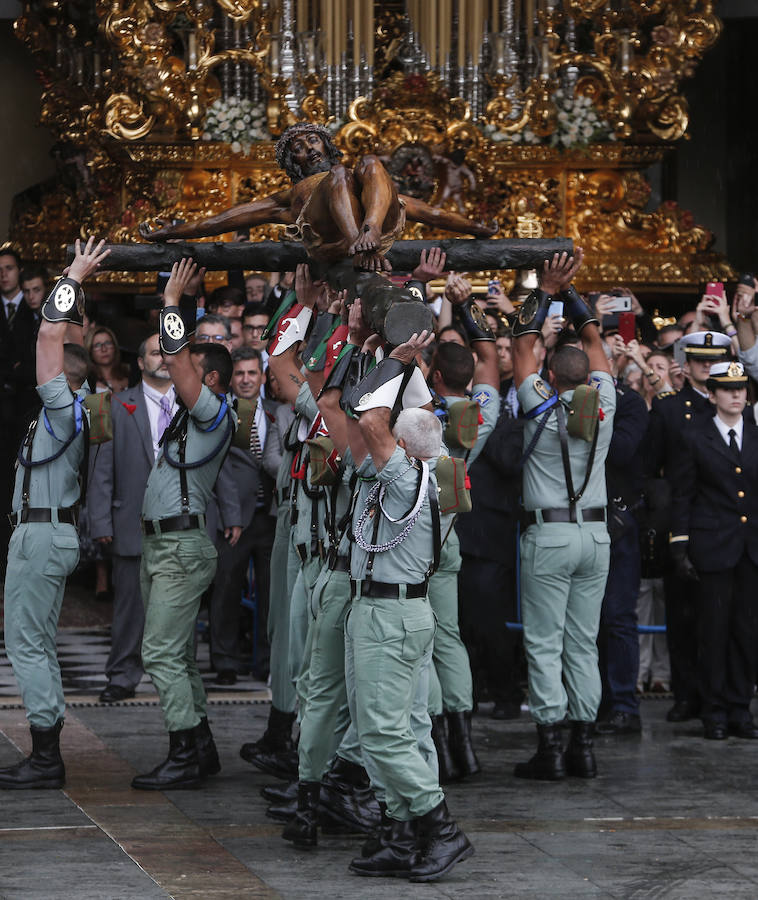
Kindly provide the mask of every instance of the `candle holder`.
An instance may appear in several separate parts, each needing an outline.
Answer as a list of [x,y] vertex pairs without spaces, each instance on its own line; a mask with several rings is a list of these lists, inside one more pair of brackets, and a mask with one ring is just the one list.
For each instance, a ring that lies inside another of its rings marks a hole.
[[288,98],[291,94],[291,86],[288,78],[267,72],[269,82],[267,107],[266,108],[268,131],[275,137],[279,135],[288,127],[296,122],[296,118],[288,103]]
[[317,73],[313,72],[300,77],[300,81],[305,93],[300,105],[303,116],[309,121],[323,123],[329,118],[329,110],[327,104],[322,95],[322,89],[326,79]]

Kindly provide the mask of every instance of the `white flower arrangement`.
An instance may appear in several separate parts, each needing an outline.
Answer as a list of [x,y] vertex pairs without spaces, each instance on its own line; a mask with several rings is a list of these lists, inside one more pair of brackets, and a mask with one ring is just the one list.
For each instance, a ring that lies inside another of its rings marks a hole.
[[600,118],[591,98],[567,94],[561,88],[553,94],[553,100],[558,110],[556,130],[551,134],[548,141],[551,146],[562,148],[585,146],[596,141],[614,141],[616,137],[607,121]]
[[254,103],[248,99],[231,98],[217,99],[208,108],[204,122],[203,141],[221,141],[231,145],[231,150],[236,153],[242,152],[247,156],[253,142],[267,140],[271,138],[267,125],[265,103]]
[[498,130],[496,126],[491,124],[485,125],[483,129],[486,136],[495,143],[503,142],[529,144],[533,145],[543,143],[563,149],[587,145],[596,141],[614,141],[616,137],[607,121],[600,118],[591,99],[584,96],[572,96],[559,89],[553,94],[553,101],[557,109],[557,126],[551,135],[543,139],[527,128],[520,132],[511,133]]

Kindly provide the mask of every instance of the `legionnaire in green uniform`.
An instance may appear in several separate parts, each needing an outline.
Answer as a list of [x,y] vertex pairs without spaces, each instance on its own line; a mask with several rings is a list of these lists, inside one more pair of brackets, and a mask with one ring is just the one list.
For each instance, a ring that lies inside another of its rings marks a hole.
[[390,431],[392,412],[402,406],[403,392],[412,389],[415,354],[432,340],[424,332],[392,351],[351,393],[350,408],[361,412],[360,419],[348,421],[349,444],[362,485],[353,515],[353,543],[350,564],[353,604],[345,627],[355,676],[355,722],[366,765],[376,769],[384,788],[387,807],[382,833],[371,854],[354,859],[350,870],[363,875],[401,875],[418,882],[436,879],[473,853],[473,847],[450,817],[435,773],[420,752],[417,738],[411,726],[411,714],[418,681],[430,660],[435,629],[434,616],[428,601],[428,578],[438,561],[441,541],[436,481],[433,470],[441,449],[441,426],[429,410],[403,409]]
[[[297,810],[283,831],[283,837],[301,848],[314,847],[317,842],[317,823],[345,824],[354,829],[369,832],[379,821],[379,809],[369,790],[368,778],[359,751],[354,755],[342,744],[351,722],[348,710],[344,637],[344,621],[351,602],[349,567],[350,538],[349,534],[351,497],[357,480],[348,448],[345,417],[339,405],[343,381],[331,380],[318,403],[330,435],[311,444],[309,481],[323,484],[325,494],[326,558],[311,592],[307,677],[302,679]],[[305,266],[295,276],[298,301],[314,306],[321,289],[311,282]],[[307,378],[313,395],[323,392],[324,378],[322,372],[308,371]],[[279,817],[290,811],[287,806],[271,807],[267,814]],[[348,374],[343,360],[338,371]],[[327,764],[334,757],[330,772],[326,772]],[[338,744],[342,753],[334,756]]]
[[[430,580],[429,599],[437,621],[430,685],[429,707],[433,725],[432,733],[437,751],[442,783],[478,773],[480,768],[471,739],[471,718],[473,707],[472,678],[468,653],[461,639],[458,624],[458,575],[461,565],[460,545],[454,526],[455,517],[443,515],[442,524],[443,542],[440,564]],[[461,318],[476,355],[476,364],[470,350],[453,343],[444,343],[438,348],[431,375],[432,384],[443,410],[446,424],[444,440],[450,456],[465,460],[467,466],[474,462],[496,424],[499,406],[499,371],[494,336],[478,306],[469,298],[459,305]],[[473,378],[472,400],[467,399],[465,392]]]
[[[601,695],[596,639],[609,562],[610,539],[606,525],[606,486],[604,464],[612,433],[616,393],[595,318],[570,282],[581,264],[582,252],[579,247],[575,258],[562,254],[545,265],[540,288],[525,300],[513,329],[514,374],[520,404],[526,415],[523,496],[528,526],[521,540],[522,611],[525,647],[528,663],[529,704],[539,735],[538,751],[529,762],[516,765],[516,777],[558,780],[568,774],[592,778],[597,773],[591,738]],[[584,349],[568,346],[556,352],[550,363],[550,385],[543,382],[538,373],[532,346],[543,323],[553,294],[562,297],[566,317],[573,323]],[[560,726],[567,712],[571,723],[571,738],[564,756]]]
[[66,780],[58,737],[64,722],[65,704],[56,650],[56,633],[66,579],[78,563],[79,551],[75,512],[79,497],[79,471],[86,453],[87,427],[83,405],[88,359],[82,345],[83,282],[108,254],[90,238],[83,250],[77,239],[74,261],[44,303],[36,347],[36,376],[43,409],[32,425],[19,452],[11,519],[14,530],[9,547],[5,586],[5,644],[29,719],[33,747],[31,755],[17,764],[0,770],[0,789],[61,788]]
[[194,326],[196,309],[177,306],[185,287],[195,273],[197,264],[187,259],[174,265],[165,289],[160,332],[161,347],[182,406],[162,438],[162,449],[148,479],[142,512],[144,538],[140,579],[146,618],[142,649],[144,666],[157,689],[170,739],[169,757],[149,773],[134,777],[132,787],[145,790],[162,790],[192,787],[221,769],[206,715],[206,696],[195,659],[194,632],[200,598],[212,580],[216,566],[217,553],[205,530],[205,512],[217,474],[234,434],[236,419],[225,398],[233,368],[227,349],[214,344],[190,345],[189,338]]

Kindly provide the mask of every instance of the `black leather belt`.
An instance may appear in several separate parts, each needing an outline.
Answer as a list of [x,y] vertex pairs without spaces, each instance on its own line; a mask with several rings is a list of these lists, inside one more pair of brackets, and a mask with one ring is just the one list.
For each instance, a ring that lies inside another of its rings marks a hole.
[[[361,581],[351,580],[351,597],[353,598],[359,593],[363,597],[398,599],[400,595],[400,589],[403,585],[372,580],[365,580]],[[410,599],[423,597],[427,594],[428,581],[406,585],[406,598]]]
[[65,524],[76,525],[76,511],[74,507],[53,509],[49,508],[36,508],[28,507],[21,510],[9,514],[8,518],[12,527],[16,527],[21,524],[34,523],[51,523],[53,520],[53,512],[57,512],[57,522]]
[[324,558],[324,545],[322,540],[318,539],[313,539],[310,544],[310,554],[308,551],[308,545],[304,543],[296,545],[296,551],[299,558],[302,563],[306,562],[310,558],[318,557],[322,559]]
[[[541,510],[543,523],[577,523],[576,508],[561,508],[559,509],[545,509]],[[582,522],[602,522],[606,521],[606,509],[604,508],[581,508]],[[538,519],[535,511],[527,511],[525,515],[525,519],[527,527],[537,523]]]
[[332,561],[331,559],[328,566],[331,571],[342,572],[349,572],[350,566],[350,561],[348,556],[336,556]]
[[168,532],[174,532],[200,528],[204,528],[205,524],[205,517],[201,515],[182,514],[177,516],[165,518],[157,520],[142,520],[142,532],[146,535],[162,534]]

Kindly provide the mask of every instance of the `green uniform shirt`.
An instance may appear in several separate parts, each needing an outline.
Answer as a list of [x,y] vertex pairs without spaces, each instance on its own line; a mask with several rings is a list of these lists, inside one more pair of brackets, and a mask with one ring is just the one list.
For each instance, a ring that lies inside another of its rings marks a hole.
[[[213,431],[205,431],[217,418],[222,401],[203,384],[199,397],[188,418],[185,462],[189,463],[202,459],[218,448],[218,452],[204,465],[186,470],[189,501],[189,513],[194,515],[205,514],[211,492],[232,436],[219,446],[227,429],[227,421],[224,417]],[[176,516],[182,514],[180,470],[166,462],[164,456],[166,449],[164,445],[148,478],[141,514],[146,521]],[[171,440],[168,447],[172,459],[178,459],[178,446],[176,441]]]
[[[324,521],[324,509],[320,489],[311,487],[309,478],[310,472],[306,465],[303,479],[291,478],[292,489],[291,500],[293,514],[292,539],[295,546],[305,544],[310,553],[311,540],[318,539],[326,543],[327,536]],[[308,384],[301,385],[294,407],[296,413],[299,417],[293,427],[300,428],[300,436],[305,437],[319,413],[318,407]],[[312,491],[319,490],[320,498],[314,500],[307,495],[305,487]],[[296,508],[298,515],[293,515]]]
[[[467,468],[471,466],[480,453],[497,422],[499,410],[499,390],[487,384],[474,384],[471,399],[479,404],[482,420],[479,426],[475,445],[468,452],[464,447],[453,448],[448,455],[458,458],[466,458]],[[469,399],[465,397],[442,395],[449,406]]]
[[[564,508],[570,506],[562,460],[556,412],[553,410],[533,451],[526,462],[523,474],[523,501],[525,510]],[[616,390],[612,377],[605,371],[592,371],[590,383],[600,391],[600,407],[604,415],[600,422],[594,463],[588,486],[577,504],[578,508],[598,508],[607,506],[605,462],[613,430],[613,418],[616,406]],[[518,398],[522,409],[528,412],[543,403],[552,390],[536,372],[528,376],[518,389]],[[589,442],[569,436],[568,444],[574,490],[578,491],[584,482],[591,446]],[[524,450],[528,447],[541,419],[541,415],[526,421],[524,432]],[[573,396],[573,389],[562,393],[559,400],[567,406]]]
[[[46,508],[66,508],[75,505],[79,501],[80,491],[78,476],[84,453],[83,432],[80,433],[61,456],[48,464],[31,468],[28,506]],[[73,394],[63,372],[36,388],[44,408],[40,414],[32,444],[31,460],[45,459],[57,453],[62,443],[69,439],[75,428],[75,419]],[[16,512],[22,508],[22,497],[25,468],[17,463],[12,510]],[[83,400],[88,391],[86,383],[74,393]],[[45,412],[54,436],[49,433],[44,422]]]
[[[394,548],[374,555],[372,580],[395,584],[415,584],[423,582],[433,561],[434,549],[432,517],[427,494],[423,501],[420,514],[407,536]],[[366,457],[358,469],[361,485],[351,527],[355,529],[366,502],[367,495],[377,480],[387,487],[381,503],[391,518],[399,518],[408,513],[416,497],[420,463],[409,459],[403,449],[398,446],[383,469],[378,473],[370,457]],[[397,536],[406,526],[402,523],[394,524],[378,511],[380,517],[376,541],[373,540],[374,519],[369,517],[364,524],[363,533],[367,543],[385,544]],[[351,578],[358,580],[366,577],[368,554],[354,542],[351,557]],[[435,476],[436,459],[429,460],[429,473],[428,491],[438,491]]]

